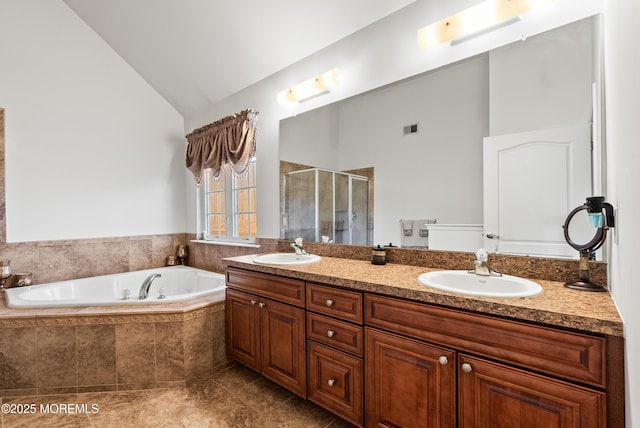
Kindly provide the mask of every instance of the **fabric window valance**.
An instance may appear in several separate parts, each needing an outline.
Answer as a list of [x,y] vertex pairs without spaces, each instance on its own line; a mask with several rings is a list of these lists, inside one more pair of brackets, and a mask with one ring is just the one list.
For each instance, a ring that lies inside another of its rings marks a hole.
[[204,170],[211,169],[214,178],[218,178],[224,166],[228,165],[237,175],[245,172],[252,158],[255,154],[256,123],[258,112],[250,108],[239,113],[231,115],[195,130],[186,136],[187,141],[186,166],[193,174],[196,184],[201,184]]

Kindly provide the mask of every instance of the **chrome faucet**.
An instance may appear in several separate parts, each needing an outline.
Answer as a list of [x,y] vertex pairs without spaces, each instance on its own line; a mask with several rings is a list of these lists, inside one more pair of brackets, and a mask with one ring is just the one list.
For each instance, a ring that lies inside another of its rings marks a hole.
[[308,253],[304,250],[303,245],[303,238],[300,237],[295,239],[295,242],[291,244],[291,247],[293,247],[295,251],[296,255],[308,255]]
[[160,273],[156,273],[148,276],[143,282],[140,288],[139,293],[139,298],[140,300],[145,299],[148,297],[149,290],[152,283],[155,279],[162,276]]
[[488,254],[487,250],[483,249],[479,249],[476,253],[476,259],[474,262],[474,269],[468,271],[468,273],[474,274],[482,276],[502,276],[502,274],[494,271],[490,269],[487,263],[488,259]]

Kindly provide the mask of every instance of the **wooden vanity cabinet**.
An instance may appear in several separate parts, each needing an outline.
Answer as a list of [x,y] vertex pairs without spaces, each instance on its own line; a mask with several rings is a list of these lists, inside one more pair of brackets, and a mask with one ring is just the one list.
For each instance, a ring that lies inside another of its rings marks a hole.
[[459,426],[471,428],[478,427],[579,427],[584,428],[607,427],[605,404],[606,397],[604,393],[522,370],[467,355],[459,355]]
[[[366,294],[365,299],[365,382],[367,387],[366,416],[367,426],[460,427],[517,427],[521,428],[556,427],[603,427],[622,426],[623,406],[616,394],[607,395],[607,389],[620,390],[620,373],[608,363],[607,352],[623,353],[621,342],[594,335],[573,332],[381,296]],[[439,406],[450,402],[446,392],[456,384],[457,420]],[[448,365],[438,366],[439,354],[447,357]],[[421,415],[409,421],[400,419],[407,414]]]
[[357,426],[363,426],[364,421],[363,372],[363,341],[362,310],[363,300],[362,293],[339,289],[318,284],[307,283],[306,293],[307,323],[308,387],[308,396],[310,400]]
[[367,427],[430,427],[451,428],[456,426],[456,362],[455,351],[386,332],[365,328],[366,345],[365,382],[367,392],[365,402]]
[[[229,356],[248,367],[253,369],[296,394],[306,398],[306,359],[304,293],[304,283],[297,280],[228,268],[227,273],[226,327],[226,345]],[[263,295],[275,296],[274,290],[282,290],[286,304]],[[303,307],[293,306],[292,302]],[[247,290],[255,291],[250,294]]]
[[622,337],[573,331],[449,308],[393,297],[361,292],[230,267],[227,272],[226,333],[227,351],[231,357],[295,393],[312,401],[357,426],[378,427],[438,427],[599,428],[624,426],[624,343]]

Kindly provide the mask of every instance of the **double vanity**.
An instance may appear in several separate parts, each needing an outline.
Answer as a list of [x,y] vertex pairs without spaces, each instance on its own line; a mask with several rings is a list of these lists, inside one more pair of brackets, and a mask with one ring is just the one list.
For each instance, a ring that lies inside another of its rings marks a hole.
[[[508,426],[531,427],[616,427],[624,425],[624,373],[622,323],[609,294],[572,291],[556,281],[535,280],[542,288],[542,294],[529,290],[530,297],[470,297],[478,283],[463,284],[465,295],[429,286],[429,282],[452,287],[460,283],[459,272],[435,273],[439,269],[397,264],[373,265],[367,261],[328,257],[305,263],[266,262],[249,255],[227,259],[226,339],[229,356],[293,392],[312,401],[357,426],[446,427]],[[527,279],[506,277],[488,286],[501,292],[505,281],[515,281],[512,287],[528,286]],[[468,274],[461,281],[477,281],[476,275]]]

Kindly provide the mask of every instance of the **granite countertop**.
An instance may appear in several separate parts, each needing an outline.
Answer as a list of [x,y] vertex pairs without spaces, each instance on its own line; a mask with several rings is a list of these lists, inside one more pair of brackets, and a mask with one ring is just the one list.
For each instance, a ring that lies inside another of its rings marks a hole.
[[534,279],[544,288],[543,293],[537,296],[522,298],[489,298],[458,295],[422,286],[417,279],[420,274],[441,269],[396,264],[374,265],[367,261],[328,257],[323,256],[321,262],[304,265],[269,265],[253,263],[254,255],[225,258],[227,266],[289,277],[362,291],[440,305],[443,306],[554,326],[616,336],[623,336],[623,324],[611,296],[608,292],[588,292],[569,289],[561,282]]

